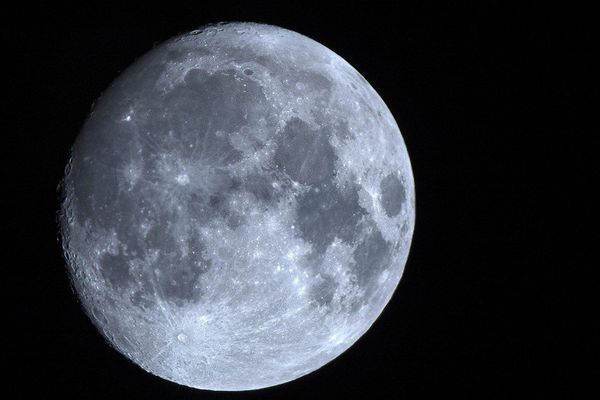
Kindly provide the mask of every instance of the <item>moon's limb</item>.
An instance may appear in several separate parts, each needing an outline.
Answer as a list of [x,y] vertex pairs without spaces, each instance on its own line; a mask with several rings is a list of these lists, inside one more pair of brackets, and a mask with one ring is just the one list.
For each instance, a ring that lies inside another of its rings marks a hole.
[[383,101],[361,75],[335,53],[302,35],[272,26],[240,23],[214,26],[179,37],[159,46],[129,68],[99,100],[72,149],[72,158],[63,183],[65,197],[61,227],[66,256],[76,290],[93,321],[115,347],[149,372],[190,387],[217,390],[249,390],[283,383],[315,370],[345,351],[369,328],[388,302],[402,274],[410,246],[414,222],[414,184],[408,155],[397,125]]

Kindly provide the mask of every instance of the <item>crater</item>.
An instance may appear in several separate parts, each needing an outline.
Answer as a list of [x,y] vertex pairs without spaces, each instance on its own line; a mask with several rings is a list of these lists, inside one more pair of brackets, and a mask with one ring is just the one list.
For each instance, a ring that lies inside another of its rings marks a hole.
[[183,186],[188,184],[190,181],[188,174],[184,173],[177,175],[175,179],[178,184]]
[[179,333],[177,336],[177,340],[182,343],[186,343],[188,339],[187,335],[184,333]]

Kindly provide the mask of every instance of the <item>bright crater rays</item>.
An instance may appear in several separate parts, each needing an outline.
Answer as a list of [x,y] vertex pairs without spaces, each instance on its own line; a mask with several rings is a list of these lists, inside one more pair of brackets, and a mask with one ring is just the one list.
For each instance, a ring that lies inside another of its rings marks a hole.
[[300,34],[268,25],[239,23],[211,26],[171,40],[157,47],[125,71],[98,101],[76,141],[64,180],[61,231],[68,266],[82,305],[100,331],[114,347],[150,373],[190,387],[215,390],[247,390],[280,384],[314,371],[342,353],[364,334],[385,307],[400,280],[409,250],[414,224],[414,186],[408,154],[396,123],[380,97],[358,72],[333,52]]

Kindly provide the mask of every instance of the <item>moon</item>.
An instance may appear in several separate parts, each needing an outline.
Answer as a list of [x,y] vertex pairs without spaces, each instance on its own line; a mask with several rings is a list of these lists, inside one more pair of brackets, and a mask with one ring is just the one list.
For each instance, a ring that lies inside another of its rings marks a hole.
[[394,118],[378,94],[354,68],[328,48],[300,34],[274,26],[250,23],[215,24],[174,38],[150,51],[120,75],[98,100],[73,145],[61,188],[60,234],[71,281],[86,313],[111,345],[146,371],[168,380],[199,389],[237,391],[256,389],[282,384],[314,371],[343,353],[366,332],[386,306],[401,278],[409,251],[415,219],[415,189],[408,152]]

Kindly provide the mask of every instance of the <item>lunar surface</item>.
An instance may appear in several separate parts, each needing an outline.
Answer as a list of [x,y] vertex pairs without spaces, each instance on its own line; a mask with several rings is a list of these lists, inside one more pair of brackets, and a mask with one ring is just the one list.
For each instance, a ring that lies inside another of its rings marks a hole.
[[407,150],[393,116],[377,93],[353,67],[326,47],[297,33],[268,25],[239,23],[214,25],[176,37],[150,51],[124,72],[98,100],[75,143],[62,185],[61,237],[71,278],[82,305],[98,329],[117,350],[149,372],[182,385],[209,390],[248,390],[280,384],[312,372],[341,354],[368,330],[390,299],[402,275],[411,242],[415,216],[414,184]]

